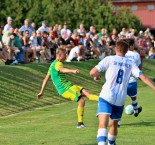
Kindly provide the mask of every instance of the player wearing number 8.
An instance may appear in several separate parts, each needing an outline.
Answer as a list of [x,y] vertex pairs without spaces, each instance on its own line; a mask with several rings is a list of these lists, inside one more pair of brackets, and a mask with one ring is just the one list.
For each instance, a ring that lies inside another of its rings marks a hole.
[[[138,77],[148,85],[154,89],[155,91],[155,85],[149,78],[145,76],[135,63],[131,61],[127,58],[125,56],[128,50],[128,41],[122,39],[117,41],[116,46],[116,55],[114,56],[109,56],[104,59],[90,71],[90,75],[96,78],[101,75],[99,73],[105,71],[105,78],[106,82],[104,84],[100,93],[100,95],[98,105],[98,111],[97,115],[99,120],[99,125],[97,137],[98,141],[98,145],[106,145],[106,141],[107,137],[108,136],[108,145],[113,145],[117,144],[115,142],[117,134],[117,125],[122,116],[124,105],[124,103],[126,99],[127,91],[127,87],[130,75],[132,74],[133,76]],[[108,122],[110,126],[108,135],[107,135],[107,130]],[[109,123],[109,118],[111,119]]]

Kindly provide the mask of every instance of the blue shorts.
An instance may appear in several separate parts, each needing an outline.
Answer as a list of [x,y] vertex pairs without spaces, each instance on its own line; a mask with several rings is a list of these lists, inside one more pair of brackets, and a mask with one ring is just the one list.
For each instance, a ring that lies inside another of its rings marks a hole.
[[137,94],[137,82],[132,82],[134,83],[129,83],[127,89],[127,95],[131,97],[135,97]]
[[125,106],[116,106],[111,104],[102,98],[99,98],[98,107],[97,117],[99,114],[109,114],[111,119],[114,120],[120,120],[121,119],[124,107]]

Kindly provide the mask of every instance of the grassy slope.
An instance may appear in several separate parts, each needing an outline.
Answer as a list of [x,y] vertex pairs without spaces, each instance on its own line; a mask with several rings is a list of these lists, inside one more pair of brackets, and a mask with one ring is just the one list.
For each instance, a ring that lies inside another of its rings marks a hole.
[[[22,113],[17,115],[5,117],[1,117],[0,122],[0,145],[43,145],[41,144],[50,145],[96,145],[96,135],[98,122],[95,116],[97,106],[95,102],[87,101],[86,105],[85,114],[85,122],[89,127],[86,129],[75,129],[76,121],[76,103],[66,101],[66,102],[59,105],[54,105],[33,111],[29,112]],[[49,65],[32,64],[32,65],[4,67],[0,67],[0,85],[2,85],[2,78],[7,80],[5,86],[3,82],[3,88],[0,88],[0,92],[4,95],[3,98],[0,94],[1,104],[1,115],[5,115],[29,109],[39,108],[38,107],[65,101],[61,98],[58,98],[57,94],[53,88],[53,84],[49,83],[44,98],[38,101],[34,97],[40,87],[43,77],[47,70]],[[117,144],[122,145],[141,145],[152,144],[154,141],[155,130],[154,111],[154,92],[139,81],[139,103],[144,107],[142,114],[137,118],[125,114],[123,115],[122,124],[121,128],[119,128],[119,133],[117,141]],[[78,84],[90,89],[93,92],[97,94],[101,88],[101,83],[97,86],[88,75],[89,70],[98,62],[96,61],[92,61],[88,63],[73,63],[65,64],[69,67],[73,67],[80,68],[82,72],[80,75],[74,76],[68,76],[71,81],[75,83],[78,82]],[[145,73],[149,75],[151,78],[155,78],[155,60],[150,61],[146,60],[144,64]],[[19,94],[12,90],[12,88],[18,90]],[[130,101],[128,97],[126,104],[130,104]],[[32,86],[29,91],[27,90],[28,86]],[[13,76],[9,75],[10,73],[15,75]],[[25,78],[25,71],[27,76]],[[4,98],[8,96],[8,99]],[[40,71],[40,67],[42,68]]]
[[[44,95],[44,99],[40,100],[36,100],[35,95],[39,92],[43,79],[45,76],[48,70],[49,64],[31,64],[29,65],[7,66],[0,66],[0,116],[3,116],[27,110],[32,110],[35,108],[41,107],[43,106],[55,104],[67,101],[61,97],[58,97],[58,94],[55,89],[52,83],[50,82],[49,82]],[[92,89],[93,87],[93,92],[98,91],[96,87],[95,88],[95,84],[89,76],[89,71],[97,61],[91,61],[87,63],[82,63],[73,62],[75,63],[66,64],[67,67],[74,68],[78,68],[82,71],[80,75],[68,75],[70,81],[71,81],[76,84],[81,85],[85,87],[90,86],[87,88]]]

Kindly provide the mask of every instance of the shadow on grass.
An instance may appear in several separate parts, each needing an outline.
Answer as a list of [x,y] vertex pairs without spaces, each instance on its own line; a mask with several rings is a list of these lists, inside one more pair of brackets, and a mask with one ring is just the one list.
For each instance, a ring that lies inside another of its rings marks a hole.
[[81,145],[97,145],[97,143],[93,143],[91,144],[78,144]]
[[120,126],[155,126],[155,122],[147,121],[149,122],[146,121],[144,122],[139,122],[133,123],[123,124]]

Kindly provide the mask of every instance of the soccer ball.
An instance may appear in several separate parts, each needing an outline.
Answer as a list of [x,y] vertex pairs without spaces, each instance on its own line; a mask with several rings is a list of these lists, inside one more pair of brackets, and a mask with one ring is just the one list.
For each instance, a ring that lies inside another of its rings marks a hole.
[[125,113],[129,115],[132,115],[134,113],[134,109],[132,105],[127,105],[125,108]]

